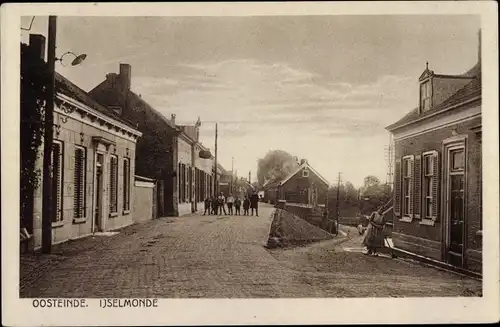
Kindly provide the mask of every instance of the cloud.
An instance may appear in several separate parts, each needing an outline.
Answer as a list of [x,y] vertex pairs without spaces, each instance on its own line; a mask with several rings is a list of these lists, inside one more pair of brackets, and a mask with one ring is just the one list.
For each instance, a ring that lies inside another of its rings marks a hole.
[[[331,82],[314,73],[282,63],[270,64],[247,59],[207,63],[185,64],[167,67],[166,77],[150,76],[134,76],[133,89],[168,118],[174,112],[179,124],[193,124],[200,115],[202,123],[200,134],[203,143],[213,149],[216,121],[218,125],[220,159],[222,164],[230,164],[232,155],[237,157],[243,170],[255,169],[257,158],[261,157],[270,148],[283,149],[298,156],[307,158],[325,169],[329,167],[324,161],[334,164],[336,168],[354,172],[353,164],[362,170],[371,171],[370,162],[376,160],[383,166],[383,141],[389,139],[384,127],[399,118],[415,104],[418,88],[415,80],[401,76],[385,75],[369,84],[356,84],[344,82]],[[350,160],[339,160],[335,154],[342,154]],[[332,172],[321,172],[327,175]]]

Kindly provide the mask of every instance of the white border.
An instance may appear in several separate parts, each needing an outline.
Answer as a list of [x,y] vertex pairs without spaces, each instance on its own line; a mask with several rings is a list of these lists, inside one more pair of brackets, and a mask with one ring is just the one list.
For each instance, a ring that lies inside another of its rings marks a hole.
[[[156,3],[16,4],[10,3],[2,6],[1,22],[2,48],[1,64],[2,74],[2,129],[2,292],[2,322],[7,325],[108,325],[223,324],[323,324],[346,323],[431,323],[468,322],[493,322],[499,319],[499,280],[498,135],[498,39],[497,3],[492,1],[468,1],[464,2],[400,2],[240,3],[188,3],[160,4]],[[323,299],[228,300],[159,300],[159,309],[99,309],[96,300],[87,300],[90,308],[84,310],[72,309],[51,309],[39,310],[32,308],[30,300],[20,300],[18,294],[19,268],[18,247],[18,207],[19,193],[7,191],[19,189],[18,166],[19,148],[14,135],[18,135],[19,83],[11,83],[19,79],[19,69],[20,15],[31,15],[42,16],[47,14],[101,16],[217,16],[361,14],[373,15],[386,14],[479,14],[482,19],[482,48],[483,80],[482,106],[483,110],[483,179],[491,183],[484,183],[484,250],[484,297],[478,298]]]

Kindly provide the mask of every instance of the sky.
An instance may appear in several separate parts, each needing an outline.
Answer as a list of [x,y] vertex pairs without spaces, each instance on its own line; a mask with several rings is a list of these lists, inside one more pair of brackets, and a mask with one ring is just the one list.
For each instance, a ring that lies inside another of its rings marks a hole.
[[[428,61],[430,69],[442,74],[461,74],[477,63],[477,34],[480,24],[478,16],[383,16],[331,16],[180,17],[58,17],[56,56],[68,51],[87,54],[87,59],[79,66],[68,65],[72,58],[68,56],[65,67],[58,63],[55,69],[87,92],[103,81],[107,73],[118,72],[119,63],[129,63],[132,68],[132,90],[167,117],[176,114],[176,124],[194,124],[199,116],[202,122],[200,133],[201,143],[214,150],[215,122],[219,123],[218,160],[229,171],[234,157],[234,169],[245,178],[251,170],[252,180],[256,180],[257,160],[273,149],[285,150],[294,156],[307,159],[313,168],[333,184],[341,171],[343,181],[347,180],[360,187],[365,176],[374,175],[385,183],[387,171],[385,153],[390,137],[384,127],[396,121],[418,104],[418,79]],[[22,31],[22,41],[27,42],[30,33],[47,35],[47,17],[36,16],[30,32]],[[22,27],[29,27],[32,16],[22,18]]]

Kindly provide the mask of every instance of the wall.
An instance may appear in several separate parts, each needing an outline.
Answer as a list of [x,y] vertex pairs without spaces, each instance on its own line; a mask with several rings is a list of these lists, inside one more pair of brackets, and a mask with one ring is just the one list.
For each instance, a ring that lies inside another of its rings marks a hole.
[[[481,238],[477,236],[482,218],[479,206],[481,198],[481,174],[481,146],[480,141],[476,135],[471,129],[481,123],[480,117],[451,125],[413,137],[395,141],[395,159],[401,158],[406,155],[416,155],[426,151],[435,150],[439,153],[439,158],[441,169],[440,176],[443,176],[443,155],[442,151],[443,145],[442,140],[451,137],[455,133],[459,135],[467,135],[467,164],[466,168],[467,174],[466,199],[466,224],[467,244],[470,264],[476,266],[474,270],[478,269],[478,263],[481,259]],[[439,260],[444,260],[444,252],[442,247],[444,228],[442,213],[442,192],[437,203],[440,203],[438,217],[434,226],[420,225],[420,220],[415,218],[410,222],[401,222],[397,216],[394,220],[393,239],[396,247]],[[441,192],[443,189],[440,184]]]
[[[63,198],[63,221],[53,224],[52,233],[52,240],[54,244],[84,236],[92,233],[94,213],[93,209],[94,201],[94,155],[97,145],[91,141],[93,136],[100,136],[116,142],[116,153],[113,146],[109,149],[107,155],[112,153],[118,155],[118,215],[114,217],[108,217],[108,212],[104,210],[103,215],[103,223],[106,230],[121,228],[132,223],[132,215],[123,211],[123,157],[129,157],[131,177],[135,168],[135,142],[120,137],[106,131],[108,128],[104,126],[100,129],[85,123],[69,117],[66,123],[61,122],[59,113],[55,112],[54,117],[55,124],[60,126],[59,131],[55,127],[54,140],[62,140],[63,148],[63,184],[62,188]],[[75,145],[85,146],[86,150],[85,218],[74,220],[74,157]],[[35,191],[34,212],[34,244],[35,248],[41,247],[41,233],[42,223],[41,219],[42,205],[42,185]],[[106,186],[103,195],[104,209],[108,208],[108,190]],[[130,179],[130,206],[134,197],[133,178]],[[109,159],[103,169],[105,181],[109,176]],[[36,165],[41,169],[43,165],[43,158],[40,157]]]
[[[313,182],[317,188],[318,194],[317,193],[318,204],[325,204],[326,196],[328,188],[321,179],[317,176],[310,170],[309,173],[309,177],[306,178],[302,177],[302,169],[289,179],[286,183],[281,186],[280,198],[284,199],[288,202],[304,203],[308,203],[308,195],[307,191],[311,186]],[[293,192],[296,193],[292,196],[286,194],[286,192]],[[303,194],[299,194],[302,189]]]
[[133,215],[133,220],[135,223],[148,221],[154,219],[153,212],[154,199],[155,191],[154,193],[155,185],[153,182],[147,182],[136,178],[134,184],[135,192],[134,190]]

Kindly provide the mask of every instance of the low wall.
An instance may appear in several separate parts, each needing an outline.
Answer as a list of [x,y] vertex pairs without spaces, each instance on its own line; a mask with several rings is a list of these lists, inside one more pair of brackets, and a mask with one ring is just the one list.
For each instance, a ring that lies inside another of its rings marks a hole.
[[283,247],[306,244],[311,242],[315,242],[323,240],[334,239],[333,235],[316,226],[285,210],[276,209],[271,226],[267,246],[268,248]]
[[283,202],[280,201],[279,205],[277,205],[277,208],[287,211],[313,225],[331,233],[335,233],[335,225],[333,220],[323,218],[323,213],[321,209],[315,208],[311,205],[307,205],[303,204]]
[[134,191],[133,214],[133,220],[135,223],[148,221],[154,219],[154,211],[153,211],[155,192],[155,183],[151,180],[147,180],[141,177],[136,177],[134,184]]

